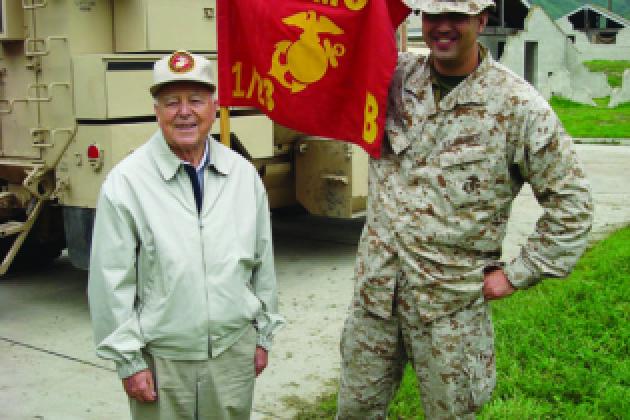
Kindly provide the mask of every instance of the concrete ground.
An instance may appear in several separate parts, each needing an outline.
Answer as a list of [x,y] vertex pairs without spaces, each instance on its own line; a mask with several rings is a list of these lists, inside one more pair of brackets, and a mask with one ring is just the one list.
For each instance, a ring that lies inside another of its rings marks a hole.
[[[127,404],[120,383],[108,362],[97,359],[94,354],[85,293],[87,274],[71,267],[67,259],[62,258],[50,267],[0,278],[0,420],[37,419],[54,420],[129,419]],[[289,419],[300,400],[312,401],[316,396],[333,389],[339,366],[338,345],[340,331],[352,290],[352,274],[356,245],[362,221],[339,221],[300,216],[274,217],[274,236],[281,311],[288,320],[287,326],[278,334],[268,369],[257,382],[254,418]],[[595,239],[621,225],[630,223],[630,146],[578,145],[578,151],[592,182],[596,204]],[[505,255],[514,255],[541,211],[526,190],[515,202],[513,219],[505,245]]]

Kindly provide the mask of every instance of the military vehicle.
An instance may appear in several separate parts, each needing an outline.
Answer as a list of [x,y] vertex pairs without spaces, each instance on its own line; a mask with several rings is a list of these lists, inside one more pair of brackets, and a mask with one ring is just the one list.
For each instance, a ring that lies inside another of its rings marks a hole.
[[[16,256],[34,265],[56,258],[65,247],[74,266],[87,269],[95,206],[100,186],[109,170],[148,138],[156,129],[152,99],[148,93],[154,62],[166,53],[183,49],[202,54],[216,61],[216,0],[188,0],[184,2],[169,0],[0,0],[0,259],[0,275],[5,273]],[[350,218],[364,210],[367,191],[367,155],[354,145],[305,136],[274,124],[265,116],[252,109],[232,109],[229,118],[231,147],[252,161],[258,169],[267,188],[272,209],[299,204],[313,215]]]

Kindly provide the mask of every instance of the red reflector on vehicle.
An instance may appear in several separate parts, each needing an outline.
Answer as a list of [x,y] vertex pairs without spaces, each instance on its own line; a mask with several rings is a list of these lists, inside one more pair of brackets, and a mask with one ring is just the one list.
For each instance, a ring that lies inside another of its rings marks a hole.
[[98,159],[100,156],[100,152],[99,148],[95,145],[90,145],[87,150],[87,155],[88,159]]

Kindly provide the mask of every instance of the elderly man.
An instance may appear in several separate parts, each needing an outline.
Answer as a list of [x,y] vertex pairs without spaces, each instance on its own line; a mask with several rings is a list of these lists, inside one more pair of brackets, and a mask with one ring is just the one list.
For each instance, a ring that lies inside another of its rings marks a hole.
[[255,168],[247,161],[208,136],[216,115],[215,84],[210,62],[201,56],[179,51],[156,62],[154,69],[154,83],[151,87],[159,129],[146,143],[121,162],[109,173],[100,193],[93,235],[88,288],[90,307],[98,356],[115,361],[135,419],[246,419],[250,416],[255,377],[265,368],[273,333],[284,322],[277,312],[277,298],[267,196]]
[[[385,144],[381,160],[370,160],[367,220],[360,242],[356,268],[355,294],[342,335],[342,367],[338,409],[338,419],[385,419],[387,406],[399,383],[406,361],[410,361],[417,375],[423,405],[427,419],[474,418],[474,414],[489,399],[495,385],[495,361],[493,329],[487,301],[506,297],[518,290],[529,288],[545,277],[566,277],[585,247],[592,220],[592,203],[588,183],[578,162],[571,141],[551,108],[532,86],[495,61],[477,39],[487,23],[492,0],[420,0],[414,3],[422,10],[422,33],[431,53],[428,57],[401,54],[390,88]],[[517,258],[502,262],[501,248],[513,200],[527,181],[544,212]]]

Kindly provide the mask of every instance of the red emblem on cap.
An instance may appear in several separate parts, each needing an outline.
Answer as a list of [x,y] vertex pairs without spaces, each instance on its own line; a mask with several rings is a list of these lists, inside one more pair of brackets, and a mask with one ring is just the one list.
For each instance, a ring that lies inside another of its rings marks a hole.
[[171,71],[175,73],[184,73],[190,71],[194,66],[194,58],[190,54],[186,52],[178,51],[173,54],[170,58],[168,63]]

